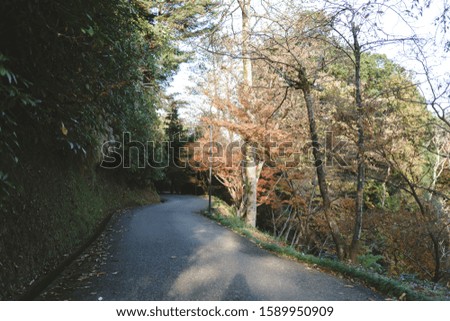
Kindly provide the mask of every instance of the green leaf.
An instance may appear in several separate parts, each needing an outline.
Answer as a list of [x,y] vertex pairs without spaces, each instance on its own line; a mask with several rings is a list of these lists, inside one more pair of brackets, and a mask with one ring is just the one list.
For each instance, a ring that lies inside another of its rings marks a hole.
[[87,33],[91,36],[95,35],[94,34],[94,30],[91,25],[87,31]]
[[94,27],[90,26],[87,28],[81,28],[81,32],[88,35],[92,37],[94,34],[95,33],[93,28]]

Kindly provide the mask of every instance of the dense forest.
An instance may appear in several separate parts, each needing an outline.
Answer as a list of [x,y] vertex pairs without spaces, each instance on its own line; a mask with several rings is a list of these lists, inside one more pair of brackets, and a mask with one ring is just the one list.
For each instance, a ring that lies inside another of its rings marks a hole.
[[[281,240],[299,252],[345,262],[394,278],[410,277],[448,285],[450,274],[449,250],[450,242],[450,166],[449,71],[439,67],[440,60],[449,62],[448,6],[433,11],[432,37],[414,26],[439,1],[365,1],[175,0],[171,1],[149,0],[3,0],[0,7],[0,299],[17,299],[77,251],[115,210],[159,201],[158,191],[199,193],[214,184],[213,192],[231,205],[234,215]],[[166,92],[175,74],[186,61],[191,67],[190,94],[196,103],[186,102]],[[195,126],[188,129],[179,116],[180,109],[199,109],[202,117],[184,121]],[[382,23],[393,17],[406,27],[408,34],[401,34]],[[386,52],[396,50],[403,59],[393,59]]]

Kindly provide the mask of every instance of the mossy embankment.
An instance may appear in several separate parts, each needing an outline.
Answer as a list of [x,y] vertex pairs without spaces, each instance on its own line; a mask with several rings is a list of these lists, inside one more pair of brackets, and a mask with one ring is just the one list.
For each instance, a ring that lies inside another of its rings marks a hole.
[[60,157],[50,156],[44,153],[24,158],[16,167],[12,174],[15,188],[10,190],[9,196],[3,198],[0,203],[0,300],[14,300],[22,298],[38,283],[44,279],[88,242],[110,216],[115,211],[128,207],[159,202],[159,197],[153,188],[130,188],[120,176],[111,171],[96,169],[91,165],[89,169],[84,165],[74,165],[74,162]]

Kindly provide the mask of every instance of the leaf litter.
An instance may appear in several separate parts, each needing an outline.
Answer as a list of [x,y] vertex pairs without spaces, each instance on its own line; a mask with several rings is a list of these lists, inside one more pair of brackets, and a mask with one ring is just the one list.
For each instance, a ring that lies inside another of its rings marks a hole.
[[[71,300],[74,292],[82,293],[85,299],[91,298],[99,301],[103,300],[103,297],[94,297],[98,294],[93,287],[96,278],[106,277],[108,273],[101,268],[109,261],[114,261],[113,256],[110,252],[112,247],[111,243],[120,238],[123,232],[123,226],[116,229],[111,227],[112,223],[116,221],[121,213],[116,213],[111,220],[110,224],[100,236],[67,268],[61,274],[52,284],[37,297],[37,300],[50,300],[54,301]],[[119,271],[116,271],[109,274],[118,276]]]

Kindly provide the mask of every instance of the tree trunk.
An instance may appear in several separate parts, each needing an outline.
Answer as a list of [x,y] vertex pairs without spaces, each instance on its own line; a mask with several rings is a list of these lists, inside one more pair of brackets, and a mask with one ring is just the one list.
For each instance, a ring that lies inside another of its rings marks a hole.
[[[257,206],[257,185],[259,176],[258,171],[258,167],[256,155],[254,149],[251,145],[249,139],[245,139],[244,157],[245,161],[244,180],[246,197],[245,212],[244,217],[247,224],[254,227],[256,226]],[[250,8],[251,0],[238,0],[242,15],[242,48],[243,72],[244,84],[247,89],[251,88],[253,84],[252,73],[252,62],[250,58],[250,53],[249,46],[251,30],[250,23]]]
[[304,73],[299,73],[300,86],[303,93],[307,109],[308,118],[310,130],[310,137],[312,142],[313,152],[318,183],[323,203],[323,209],[336,249],[337,256],[341,260],[345,258],[345,245],[338,226],[335,220],[331,216],[331,203],[326,178],[326,173],[324,167],[324,158],[320,146],[317,130],[315,117],[313,100],[310,85]]
[[[439,233],[436,233],[435,226],[435,222],[436,218],[431,218],[430,220],[431,213],[428,212],[426,206],[422,201],[419,196],[414,185],[408,178],[404,173],[400,173],[402,177],[406,182],[410,188],[410,192],[419,208],[421,216],[422,216],[428,236],[429,236],[433,246],[434,270],[433,281],[437,283],[441,279],[442,275],[441,266],[441,250],[440,241],[438,237]],[[421,220],[416,217],[417,223],[422,224]]]
[[250,10],[251,0],[238,0],[241,9],[242,15],[242,45],[243,67],[243,71],[244,81],[247,86],[251,87],[253,82],[252,73],[252,62],[250,58],[250,53],[249,46],[251,30],[250,21],[251,16],[250,15]]
[[364,109],[362,101],[361,88],[361,49],[358,40],[358,28],[353,24],[352,27],[352,32],[354,40],[355,73],[355,96],[357,111],[357,122],[358,140],[357,147],[358,151],[357,160],[357,186],[356,201],[355,218],[353,235],[350,250],[350,259],[353,263],[356,261],[360,246],[360,240],[361,236],[363,215],[364,197],[365,173],[365,158],[364,115]]
[[245,193],[247,194],[246,201],[247,201],[245,214],[244,216],[246,224],[254,227],[256,226],[257,206],[257,183],[258,179],[257,175],[256,156],[255,158],[253,147],[248,144],[245,148]]
[[387,195],[387,183],[390,175],[391,169],[391,168],[389,165],[387,172],[387,173],[382,185],[383,191],[381,202],[382,208],[385,208]]

